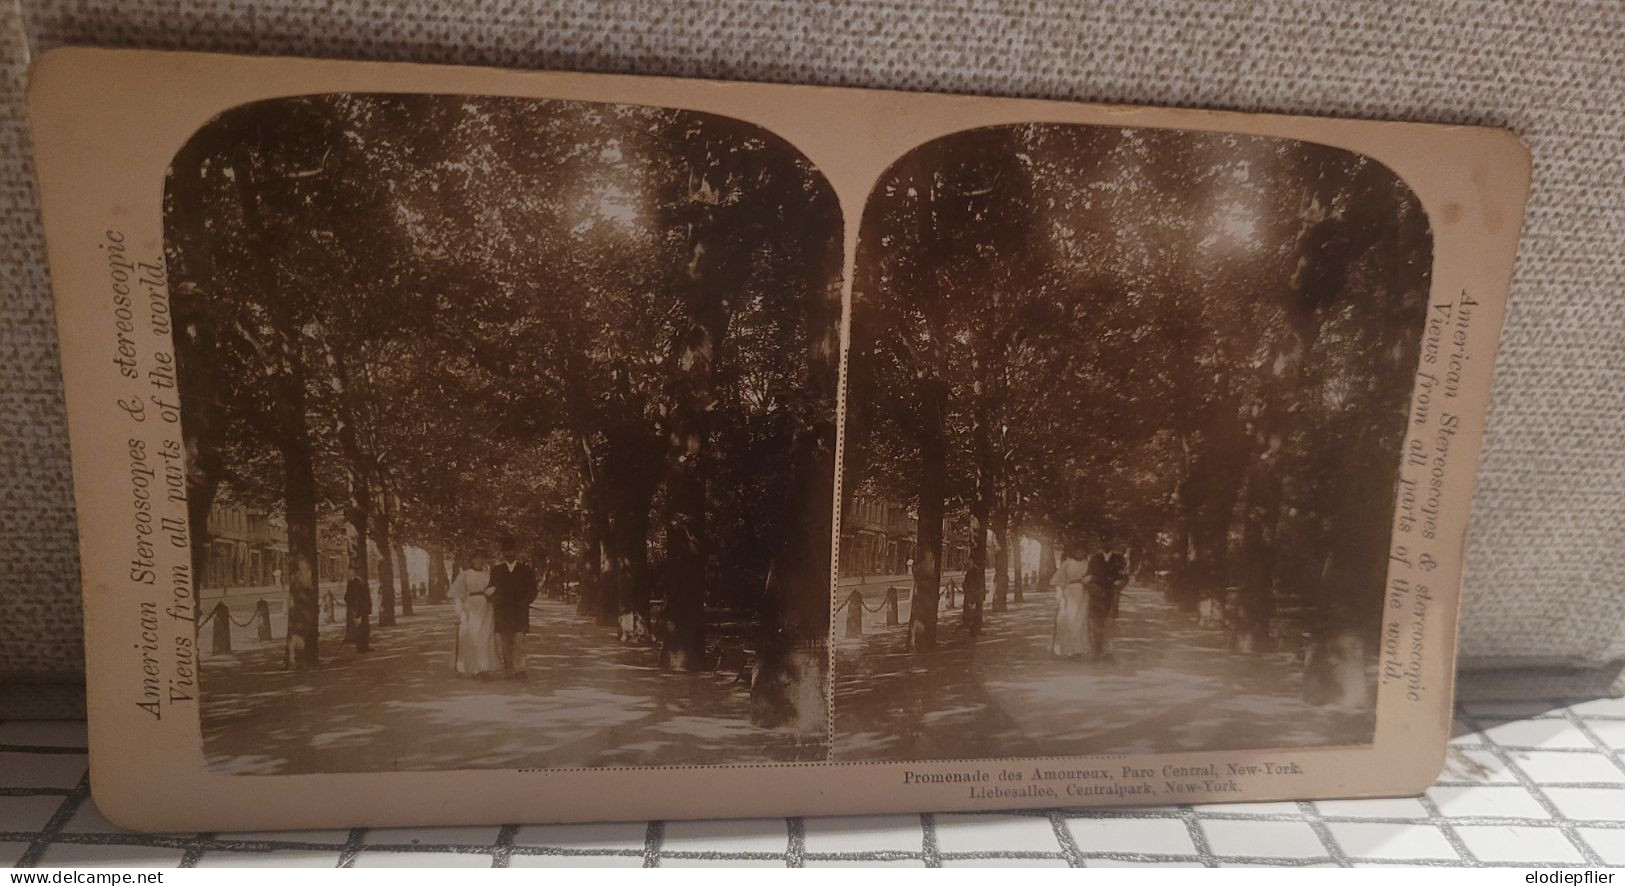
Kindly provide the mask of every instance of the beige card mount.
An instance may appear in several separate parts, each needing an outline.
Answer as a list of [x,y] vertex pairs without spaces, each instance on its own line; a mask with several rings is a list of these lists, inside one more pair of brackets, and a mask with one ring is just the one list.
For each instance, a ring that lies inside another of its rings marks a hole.
[[92,786],[99,808],[126,827],[173,830],[780,815],[1395,795],[1418,792],[1438,773],[1447,741],[1464,534],[1498,334],[1529,180],[1528,150],[1509,133],[1477,128],[670,79],[64,48],[36,64],[30,100],[63,362],[83,557]]

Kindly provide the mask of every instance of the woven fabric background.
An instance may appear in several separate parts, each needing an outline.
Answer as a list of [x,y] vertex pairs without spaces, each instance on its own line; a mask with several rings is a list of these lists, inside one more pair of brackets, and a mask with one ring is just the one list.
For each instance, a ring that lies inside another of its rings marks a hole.
[[462,2],[439,0],[0,0],[5,56],[0,68],[0,251],[4,254],[0,339],[0,392],[8,419],[0,428],[0,675],[69,673],[80,666],[72,504],[52,322],[19,98],[28,56],[54,46],[74,44],[393,60],[774,81],[1489,125],[1513,128],[1534,148],[1535,178],[1497,377],[1471,535],[1462,650],[1467,665],[1594,665],[1625,659],[1625,288],[1625,6],[1616,2],[1391,2],[1387,0],[1221,0],[1180,4],[1130,0],[1089,3],[916,0],[864,4],[762,0],[699,2]]
[[1444,769],[1431,787],[1417,797],[954,813],[468,827],[392,828],[256,833],[141,834],[124,831],[103,817],[88,789],[83,723],[0,722],[0,794],[0,863],[24,867],[589,867],[1001,867],[1394,867],[1625,867],[1625,699],[1596,699],[1568,706],[1558,701],[1458,704]]

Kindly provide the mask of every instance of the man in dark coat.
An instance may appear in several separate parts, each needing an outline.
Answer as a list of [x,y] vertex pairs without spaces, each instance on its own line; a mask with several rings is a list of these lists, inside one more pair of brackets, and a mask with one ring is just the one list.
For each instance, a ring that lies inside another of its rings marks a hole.
[[1112,597],[1110,615],[1113,620],[1118,616],[1122,592],[1130,582],[1130,568],[1125,554],[1121,552],[1113,552],[1108,557],[1108,566],[1111,577]]
[[358,652],[364,653],[370,650],[370,614],[372,610],[370,589],[356,572],[352,570],[345,589],[346,623],[346,639],[354,643]]
[[1091,574],[1089,620],[1090,643],[1092,656],[1095,660],[1113,661],[1114,657],[1111,646],[1114,623],[1118,613],[1121,594],[1129,580],[1127,560],[1121,552],[1113,552],[1108,555],[1096,554],[1091,561]]
[[530,632],[529,607],[539,594],[536,572],[529,562],[520,557],[516,541],[510,536],[504,536],[499,542],[502,556],[490,569],[494,626],[505,678],[527,680],[525,637]]

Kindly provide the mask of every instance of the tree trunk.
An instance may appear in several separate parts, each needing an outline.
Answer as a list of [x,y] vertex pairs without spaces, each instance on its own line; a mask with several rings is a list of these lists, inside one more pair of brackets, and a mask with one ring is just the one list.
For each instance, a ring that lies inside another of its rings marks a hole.
[[564,536],[550,519],[541,534],[541,543],[537,566],[539,591],[551,599],[558,599],[567,568],[564,552]]
[[1056,570],[1054,540],[1046,536],[1040,543],[1040,554],[1036,577],[1036,592],[1043,598],[1050,590],[1054,574]]
[[691,432],[673,434],[675,444],[678,437],[686,438],[682,454],[675,457],[667,477],[665,589],[665,602],[656,632],[661,642],[660,665],[665,670],[697,671],[704,666],[706,564],[705,522],[706,492],[700,458],[704,448],[703,437]]
[[1245,439],[1215,432],[1200,452],[1188,455],[1184,478],[1178,488],[1183,555],[1176,566],[1167,594],[1172,601],[1184,612],[1195,612],[1205,597],[1219,598],[1228,579],[1229,541],[1240,483],[1246,470]]
[[194,622],[198,616],[196,594],[202,587],[211,545],[207,522],[225,469],[220,451],[224,412],[219,345],[201,297],[193,287],[171,287],[175,355],[177,363],[177,385],[184,419],[181,429],[186,456],[186,497],[189,531],[191,580],[193,589]]
[[596,567],[597,578],[596,601],[596,623],[603,626],[616,626],[620,615],[619,594],[620,581],[614,546],[613,521],[606,506],[601,506],[594,518],[597,526],[599,561]]
[[[639,488],[624,488],[617,490],[618,505],[610,516],[606,542],[615,588],[615,609],[618,619],[618,636],[624,643],[643,642],[649,640],[650,592],[648,573],[647,549],[650,520],[649,508],[653,490],[650,484],[647,495]],[[627,486],[642,486],[627,477]]]
[[449,581],[446,574],[446,565],[444,553],[444,549],[438,545],[428,546],[428,555],[427,602],[431,604],[440,604],[446,602],[449,589]]
[[318,493],[310,440],[306,424],[302,375],[288,382],[287,422],[280,445],[284,471],[286,519],[289,549],[287,567],[289,603],[284,666],[300,669],[317,665],[319,658],[319,558],[317,512]]
[[1271,628],[1275,607],[1275,579],[1279,545],[1278,529],[1282,499],[1281,467],[1277,453],[1271,450],[1248,469],[1244,482],[1242,509],[1242,530],[1238,555],[1241,583],[1238,603],[1239,623],[1234,628],[1238,647],[1245,652],[1267,652],[1271,646]]
[[788,518],[778,541],[779,550],[770,565],[759,620],[757,671],[751,688],[751,720],[754,725],[772,728],[789,727],[799,734],[823,737],[828,727],[825,687],[828,674],[829,588],[829,544],[833,523],[831,505],[834,468],[832,423],[827,427],[813,427],[800,433],[791,455],[796,486],[790,490]]
[[[217,493],[218,480],[207,476],[201,471],[189,470],[187,480],[187,506],[188,516],[191,578],[193,590],[193,610],[192,617],[194,621],[201,615],[197,610],[197,592],[201,590],[206,572],[211,543],[208,531],[208,518]],[[188,450],[190,463],[193,447],[189,445]]]
[[368,551],[371,505],[371,498],[364,470],[351,463],[349,475],[349,501],[346,508],[346,517],[351,529],[350,569],[365,583],[370,583],[370,561]]
[[[187,361],[178,357],[182,409],[186,419],[181,427],[186,455],[186,500],[193,609],[192,618],[194,622],[199,618],[197,593],[202,589],[212,543],[208,531],[208,520],[225,469],[219,453],[218,426],[220,407],[212,403],[206,405],[202,402],[216,395],[212,380],[198,379],[188,384]],[[177,333],[177,353],[184,352],[184,347],[179,344],[183,336]],[[209,365],[207,356],[197,362]],[[209,372],[201,371],[197,375],[207,376]]]
[[[1266,364],[1264,409],[1251,428],[1258,443],[1257,460],[1262,463],[1294,455],[1287,448],[1290,432],[1300,428],[1314,437],[1316,426],[1303,420],[1302,407],[1315,402],[1317,385],[1312,384],[1308,356],[1319,340],[1323,318],[1342,298],[1356,262],[1392,225],[1370,223],[1383,209],[1374,192],[1364,199],[1349,200],[1357,208],[1335,213],[1329,211],[1346,185],[1322,180],[1309,185],[1313,205],[1326,209],[1325,216],[1302,230],[1295,245],[1296,267],[1284,303],[1288,331],[1277,339],[1273,360]],[[1351,589],[1341,577],[1346,574],[1337,562],[1337,537],[1353,529],[1333,521],[1327,528],[1334,545],[1322,580],[1311,595],[1311,639],[1304,676],[1306,697],[1314,698],[1319,683],[1336,687],[1329,700],[1337,704],[1361,694],[1364,644],[1344,634],[1337,615]],[[1277,524],[1266,518],[1258,520],[1260,532]],[[1392,499],[1388,500],[1387,521],[1392,522]],[[1360,497],[1378,498],[1362,488]],[[1392,193],[1391,182],[1381,189]]]
[[711,395],[709,366],[712,358],[711,338],[698,323],[689,335],[696,340],[683,351],[678,363],[685,368],[685,379],[679,383],[673,415],[666,479],[666,544],[664,574],[665,603],[656,633],[661,643],[660,665],[663,669],[693,671],[703,667],[705,628],[704,604],[706,581],[707,551],[705,534],[706,486],[704,464],[708,433],[706,416]]
[[917,543],[914,562],[909,631],[909,647],[918,653],[936,649],[947,475],[946,419],[948,388],[946,382],[936,376],[922,380],[921,405],[920,461]]
[[710,418],[715,398],[714,375],[731,309],[731,278],[731,273],[720,273],[715,256],[724,251],[707,249],[705,239],[714,229],[703,222],[690,229],[695,232],[685,278],[681,282],[681,298],[688,322],[675,351],[677,373],[672,385],[666,484],[666,518],[665,603],[657,633],[662,644],[661,663],[664,668],[693,671],[703,667],[705,631],[704,605],[707,577],[706,510],[707,505],[705,468],[710,439]]
[[970,548],[963,586],[964,598],[961,620],[966,629],[967,635],[974,638],[980,634],[983,604],[986,594],[985,582],[988,563],[988,529],[990,502],[980,489],[970,502],[969,513],[970,532],[969,536]]
[[411,586],[404,545],[397,544],[395,550],[396,570],[399,577],[399,583],[401,590],[401,613],[404,617],[413,615],[413,590]]
[[[1387,562],[1371,556],[1372,549],[1380,550],[1387,545],[1387,533],[1383,533],[1374,549],[1357,531],[1346,537],[1333,537],[1319,587],[1319,605],[1313,611],[1303,679],[1303,698],[1311,704],[1332,706],[1351,711],[1369,710],[1375,690],[1374,680],[1367,674],[1365,663],[1381,629],[1382,600]],[[1391,500],[1386,512],[1370,525],[1381,526],[1392,517]]]
[[990,520],[998,493],[992,441],[991,417],[987,402],[990,395],[983,376],[987,368],[973,347],[972,353],[972,453],[975,469],[975,488],[969,507],[971,553],[965,577],[962,621],[970,638],[978,637],[982,624],[988,562],[988,534],[990,530]]
[[650,640],[650,587],[647,552],[652,502],[665,470],[668,442],[648,425],[625,373],[618,371],[615,380],[615,411],[603,432],[604,446],[597,476],[601,484],[594,501],[601,503],[606,514],[601,536],[605,563],[604,603],[614,619],[621,642],[640,643]]
[[1009,547],[1010,539],[1008,512],[1007,506],[1001,499],[993,509],[991,526],[993,535],[994,599],[993,609],[997,612],[1007,610],[1010,587],[1009,569],[1010,565]]
[[[823,737],[828,727],[827,698],[824,690],[828,676],[827,636],[830,612],[826,602],[821,614],[803,611],[799,602],[809,597],[827,597],[827,579],[820,584],[805,555],[788,553],[770,566],[765,589],[763,629],[759,635],[757,667],[751,682],[750,717],[752,725],[767,728],[789,728],[802,735]],[[789,541],[793,545],[811,545],[811,537]]]
[[[795,425],[789,442],[792,485],[789,489],[787,518],[777,540],[778,549],[769,566],[759,620],[757,668],[751,686],[751,720],[754,725],[773,728],[788,727],[811,741],[827,741],[828,714],[826,689],[829,677],[830,581],[830,541],[838,519],[833,511],[836,436],[834,419],[820,409],[808,425]],[[805,396],[833,405],[836,401],[839,372],[839,324],[842,296],[839,268],[844,257],[838,238],[832,236],[826,258],[829,281],[822,300],[810,306],[807,321],[809,349]]]
[[1013,521],[1014,527],[1010,530],[1011,546],[1011,552],[1013,559],[1013,573],[1011,589],[1013,601],[1018,604],[1024,602],[1024,593],[1026,581],[1024,574],[1024,541],[1019,520]]
[[392,527],[391,498],[386,488],[380,491],[382,511],[375,523],[374,542],[380,556],[378,567],[379,596],[378,627],[388,627],[396,625],[396,594],[391,537]]
[[602,520],[595,497],[591,489],[592,484],[590,480],[583,487],[579,505],[581,548],[577,565],[577,614],[599,619],[603,612],[600,575],[603,555],[601,526]]
[[609,548],[609,518],[605,475],[614,465],[601,465],[598,453],[593,449],[593,433],[583,432],[578,435],[582,457],[581,468],[584,479],[578,497],[578,511],[582,544],[578,566],[578,614],[592,617],[599,626],[615,625],[618,614],[612,558]]
[[352,534],[351,569],[365,583],[370,582],[370,562],[368,554],[369,531],[372,523],[373,502],[369,469],[370,463],[362,450],[356,431],[352,391],[347,364],[330,348],[327,352],[327,366],[338,389],[334,404],[337,440],[348,471],[349,497],[345,512]]
[[[1324,567],[1310,586],[1317,592],[1309,602],[1311,640],[1305,662],[1304,699],[1312,703],[1331,705],[1350,711],[1368,711],[1376,689],[1375,674],[1367,674],[1366,664],[1381,642],[1390,561],[1382,554],[1389,551],[1398,488],[1390,487],[1377,494],[1356,474],[1346,474],[1336,482],[1324,475],[1310,507],[1326,519]],[[1382,427],[1374,424],[1353,435],[1337,435],[1323,428],[1313,428],[1306,446],[1320,457],[1347,464],[1379,464],[1392,457],[1392,448],[1404,438],[1396,432],[1384,446]]]

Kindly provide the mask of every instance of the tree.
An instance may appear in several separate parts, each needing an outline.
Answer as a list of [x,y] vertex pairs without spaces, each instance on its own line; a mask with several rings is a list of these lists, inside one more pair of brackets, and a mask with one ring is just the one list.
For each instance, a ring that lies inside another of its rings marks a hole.
[[[313,666],[318,661],[317,610],[317,488],[315,450],[308,419],[314,360],[303,332],[319,315],[319,298],[288,262],[290,248],[312,235],[298,211],[315,179],[328,173],[337,122],[316,103],[293,100],[234,108],[195,135],[176,156],[166,180],[166,218],[209,217],[210,226],[179,226],[166,236],[166,250],[179,311],[208,329],[177,338],[178,362],[188,366],[215,365],[237,385],[233,405],[219,405],[235,422],[227,429],[206,420],[199,430],[224,437],[243,432],[275,451],[280,458],[282,495],[289,537],[288,579],[290,603],[286,658],[293,667]],[[192,403],[211,400],[210,381],[192,373],[181,393]],[[198,452],[213,451],[221,441],[195,438]]]
[[[963,501],[972,527],[965,621],[973,636],[982,619],[983,565],[995,564],[994,611],[1006,597],[1009,553],[1030,530],[1040,541],[1039,587],[1048,587],[1057,542],[1132,551],[1140,575],[1151,560],[1169,567],[1168,598],[1181,609],[1235,594],[1234,647],[1244,651],[1269,650],[1279,632],[1309,625],[1316,651],[1334,647],[1358,659],[1378,610],[1392,496],[1374,477],[1394,476],[1427,284],[1427,226],[1408,191],[1387,171],[1353,154],[1287,140],[1089,126],[1030,125],[967,131],[924,145],[895,164],[872,193],[860,237],[850,373],[848,487],[870,486],[916,507],[922,545],[939,545],[942,504]],[[917,580],[912,639],[934,637],[934,595],[922,600]]]

